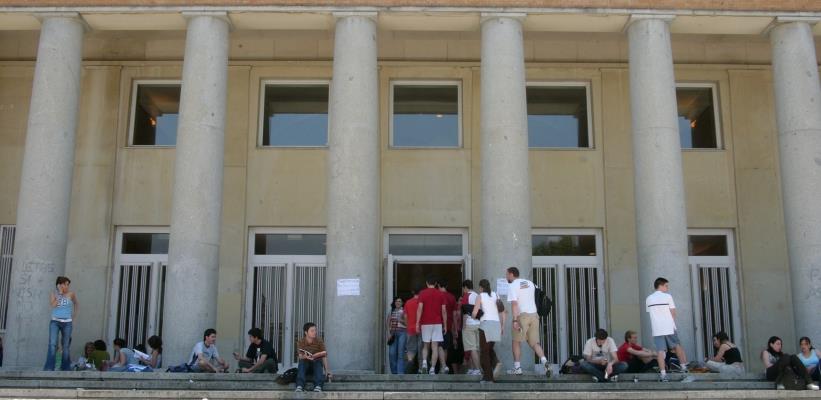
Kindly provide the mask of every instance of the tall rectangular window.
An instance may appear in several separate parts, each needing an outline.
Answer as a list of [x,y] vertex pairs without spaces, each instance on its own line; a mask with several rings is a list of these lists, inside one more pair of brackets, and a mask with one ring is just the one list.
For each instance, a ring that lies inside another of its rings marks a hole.
[[683,149],[721,149],[718,114],[716,108],[715,87],[710,84],[678,84],[676,89],[678,116],[678,123],[681,147]]
[[528,143],[530,148],[591,148],[591,138],[588,88],[587,84],[568,84],[559,86],[528,86],[526,90],[528,121]]
[[181,84],[177,81],[135,81],[133,89],[130,145],[137,146],[174,146],[176,142]]
[[460,86],[458,82],[392,82],[391,147],[427,148],[453,148],[461,146],[461,121]]
[[265,82],[262,98],[261,145],[273,147],[323,147],[328,145],[328,109],[329,85],[325,82],[273,83]]

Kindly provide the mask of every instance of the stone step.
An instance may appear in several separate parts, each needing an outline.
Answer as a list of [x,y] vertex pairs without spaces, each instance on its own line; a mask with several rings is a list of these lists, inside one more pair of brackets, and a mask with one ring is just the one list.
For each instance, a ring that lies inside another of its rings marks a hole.
[[[512,391],[500,392],[398,392],[394,391],[370,392],[359,391],[312,393],[295,393],[291,391],[229,391],[171,390],[103,390],[65,389],[0,389],[0,399],[87,399],[106,400],[157,399],[213,400],[306,399],[369,400],[431,400],[435,399],[462,400],[533,400],[546,398],[545,393]],[[625,390],[592,392],[576,391],[554,392],[549,394],[549,399],[562,400],[705,400],[732,399],[759,400],[770,399],[801,399],[818,398],[818,392],[761,390],[754,391],[740,390],[712,390],[694,391],[688,390],[648,391],[635,391]]]

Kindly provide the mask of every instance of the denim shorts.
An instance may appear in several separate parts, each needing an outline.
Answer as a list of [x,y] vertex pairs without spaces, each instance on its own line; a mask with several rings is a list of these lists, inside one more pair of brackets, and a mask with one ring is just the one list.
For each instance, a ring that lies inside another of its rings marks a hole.
[[657,351],[665,351],[669,349],[672,350],[681,343],[677,335],[677,332],[672,333],[671,335],[657,336],[653,337],[654,344]]

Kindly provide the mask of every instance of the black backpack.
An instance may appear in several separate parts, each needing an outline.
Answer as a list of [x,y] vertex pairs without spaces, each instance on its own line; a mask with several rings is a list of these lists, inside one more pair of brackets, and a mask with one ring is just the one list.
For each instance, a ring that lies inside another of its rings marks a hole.
[[537,312],[540,317],[547,317],[552,310],[553,306],[553,302],[543,289],[538,286],[535,286],[534,296],[537,308]]
[[281,374],[276,378],[276,382],[281,385],[287,385],[296,381],[297,373],[297,368],[292,368],[287,370]]

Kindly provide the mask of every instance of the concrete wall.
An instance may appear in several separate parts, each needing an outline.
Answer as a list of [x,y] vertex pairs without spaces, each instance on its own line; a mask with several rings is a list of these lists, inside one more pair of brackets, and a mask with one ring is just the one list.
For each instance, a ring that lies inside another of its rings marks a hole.
[[[724,150],[683,151],[688,220],[690,228],[727,228],[735,230],[747,360],[757,369],[756,353],[769,335],[780,334],[791,351],[796,333],[792,331],[788,270],[779,181],[770,69],[747,65],[769,63],[769,47],[765,39],[746,37],[674,36],[673,43],[677,81],[715,82],[719,96]],[[129,148],[127,143],[132,81],[136,79],[180,79],[184,34],[176,32],[90,32],[87,37],[72,201],[67,273],[74,279],[83,307],[73,349],[106,334],[114,233],[119,226],[165,226],[169,225],[174,155],[174,148]],[[483,277],[480,249],[479,178],[479,33],[429,32],[379,32],[382,226],[468,228],[475,278]],[[594,148],[581,150],[530,150],[533,228],[597,228],[603,231],[609,328],[617,338],[625,329],[638,328],[641,311],[637,282],[629,92],[625,38],[620,35],[526,33],[527,81],[579,81],[590,82]],[[284,227],[325,227],[327,149],[282,149],[257,147],[261,82],[265,80],[330,80],[333,34],[322,31],[280,32],[236,32],[232,33],[228,99],[218,325],[223,353],[242,346],[244,339],[244,294],[249,228],[257,226]],[[461,80],[462,96],[462,149],[389,149],[389,86],[391,80],[432,80]],[[0,224],[14,223],[37,32],[0,32],[0,142]]]

